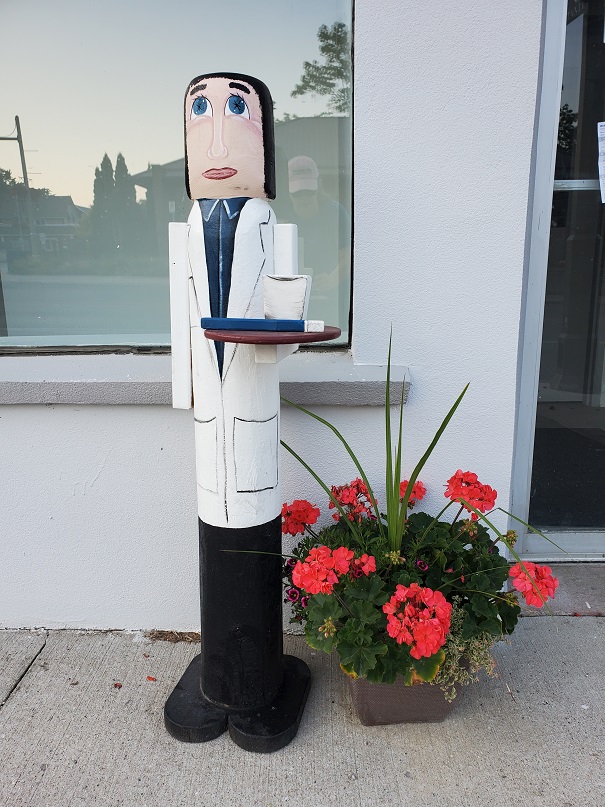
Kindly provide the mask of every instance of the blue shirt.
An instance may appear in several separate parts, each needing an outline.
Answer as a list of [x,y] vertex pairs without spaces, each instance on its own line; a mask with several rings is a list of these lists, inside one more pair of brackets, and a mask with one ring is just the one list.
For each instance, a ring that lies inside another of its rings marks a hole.
[[[209,291],[210,313],[211,317],[227,317],[235,236],[240,213],[247,200],[247,196],[227,199],[198,199],[203,220],[204,238]],[[222,378],[224,351],[224,343],[214,342],[220,374]]]

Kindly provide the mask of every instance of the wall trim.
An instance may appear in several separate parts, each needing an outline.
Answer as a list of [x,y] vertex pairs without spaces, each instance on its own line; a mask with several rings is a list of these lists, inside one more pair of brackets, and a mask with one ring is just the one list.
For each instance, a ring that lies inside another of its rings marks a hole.
[[[5,356],[0,359],[0,405],[172,405],[170,355],[89,355],[65,355]],[[281,395],[301,405],[358,406],[380,406],[384,404],[386,371],[385,365],[356,365],[350,351],[314,351],[295,353],[280,365]],[[394,403],[399,401],[407,367],[392,366],[391,396]]]

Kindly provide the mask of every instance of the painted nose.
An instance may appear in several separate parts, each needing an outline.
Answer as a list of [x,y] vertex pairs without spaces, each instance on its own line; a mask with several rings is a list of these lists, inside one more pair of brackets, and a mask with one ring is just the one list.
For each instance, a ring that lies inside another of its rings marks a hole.
[[210,147],[207,153],[209,158],[214,159],[226,158],[228,151],[223,141],[222,137],[223,115],[218,115],[213,118],[213,135]]

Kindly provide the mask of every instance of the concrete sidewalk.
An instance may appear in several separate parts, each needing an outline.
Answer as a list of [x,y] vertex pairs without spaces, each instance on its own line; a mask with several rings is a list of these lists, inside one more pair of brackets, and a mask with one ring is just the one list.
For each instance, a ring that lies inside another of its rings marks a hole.
[[605,618],[557,615],[523,619],[511,643],[497,646],[498,676],[464,689],[451,716],[442,724],[416,724],[371,728],[360,725],[352,710],[344,680],[335,658],[312,652],[301,637],[286,636],[286,649],[305,659],[313,672],[313,686],[298,736],[288,747],[272,755],[247,754],[232,743],[227,734],[212,743],[196,745],[179,744],[163,730],[163,703],[198,647],[185,643],[153,642],[138,633],[61,631],[2,631],[0,637],[0,807],[170,807],[227,805],[231,807],[321,807],[325,805],[423,807],[513,807],[601,807],[605,802],[605,744],[604,719]]

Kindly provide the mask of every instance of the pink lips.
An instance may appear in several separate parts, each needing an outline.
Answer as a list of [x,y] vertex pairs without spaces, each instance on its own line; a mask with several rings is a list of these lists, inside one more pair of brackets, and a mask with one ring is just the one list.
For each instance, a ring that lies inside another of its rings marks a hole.
[[210,169],[202,173],[205,179],[216,180],[226,179],[232,177],[237,174],[237,170],[229,167],[222,167],[224,168]]

